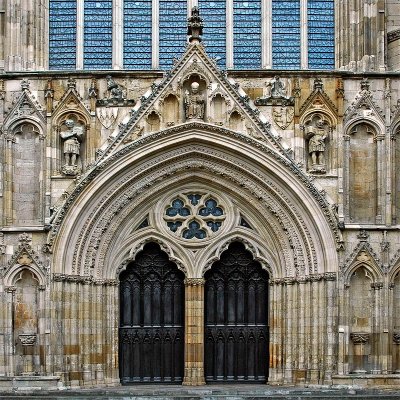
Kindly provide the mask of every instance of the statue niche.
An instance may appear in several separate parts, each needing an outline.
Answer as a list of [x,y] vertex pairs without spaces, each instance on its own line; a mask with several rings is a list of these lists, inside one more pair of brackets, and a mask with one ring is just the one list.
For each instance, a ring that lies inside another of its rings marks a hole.
[[80,173],[82,168],[81,165],[82,165],[80,157],[81,145],[85,132],[85,129],[83,125],[77,122],[74,118],[68,117],[62,124],[60,132],[60,136],[63,141],[63,146],[64,164],[62,167],[62,172],[66,175],[74,176]]
[[326,173],[326,140],[331,128],[328,122],[320,115],[315,115],[306,121],[304,128],[305,130],[305,135],[307,142],[307,149],[309,157],[308,162],[308,170],[312,173]]
[[185,90],[184,101],[184,106],[185,116],[186,120],[204,120],[205,110],[205,99],[203,93],[200,89],[200,84],[195,81],[190,84],[190,89]]

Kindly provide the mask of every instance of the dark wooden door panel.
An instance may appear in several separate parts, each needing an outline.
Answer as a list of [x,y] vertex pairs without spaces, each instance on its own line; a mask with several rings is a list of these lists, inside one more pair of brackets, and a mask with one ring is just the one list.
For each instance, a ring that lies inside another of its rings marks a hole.
[[267,307],[268,301],[268,273],[262,269],[260,264],[254,260],[249,252],[239,243],[232,243],[220,258],[206,274],[205,299],[206,303],[205,328],[205,368],[206,382],[266,382],[268,375],[268,345],[269,339]]
[[179,383],[183,382],[184,364],[184,274],[178,270],[175,264],[169,261],[168,256],[155,244],[148,244],[120,276],[120,298],[121,304],[119,338],[120,358],[120,376],[122,383]]

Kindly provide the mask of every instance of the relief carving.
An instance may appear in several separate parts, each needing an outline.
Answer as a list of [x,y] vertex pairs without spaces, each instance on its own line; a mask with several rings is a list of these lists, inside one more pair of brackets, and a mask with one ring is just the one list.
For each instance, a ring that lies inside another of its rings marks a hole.
[[111,106],[133,106],[137,103],[132,99],[127,99],[126,88],[119,84],[109,75],[106,78],[107,83],[107,87],[106,98],[97,100],[96,104],[98,107]]
[[279,105],[285,106],[288,105],[294,105],[294,98],[287,95],[288,91],[287,84],[282,81],[279,76],[276,76],[267,83],[266,82],[267,94],[265,97],[261,97],[256,98],[254,102],[256,106]]
[[280,128],[284,130],[292,123],[294,116],[294,107],[288,106],[276,106],[278,107],[273,107],[273,115],[274,121],[279,127]]

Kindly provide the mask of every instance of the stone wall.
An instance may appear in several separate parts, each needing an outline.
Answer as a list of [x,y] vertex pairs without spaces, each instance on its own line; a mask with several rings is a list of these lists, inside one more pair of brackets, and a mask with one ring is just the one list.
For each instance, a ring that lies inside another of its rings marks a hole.
[[[69,386],[119,384],[118,343],[119,309],[118,274],[148,240],[157,242],[186,274],[185,309],[185,385],[204,384],[204,312],[203,275],[231,241],[241,240],[272,277],[268,302],[270,331],[269,383],[330,383],[353,372],[390,375],[400,369],[397,311],[399,295],[400,238],[398,233],[399,209],[399,171],[400,79],[391,75],[353,75],[348,73],[282,72],[278,78],[269,72],[249,74],[230,72],[226,80],[199,56],[198,61],[185,64],[176,76],[163,78],[160,73],[115,73],[111,80],[102,73],[57,74],[53,73],[7,74],[1,81],[0,111],[1,130],[0,237],[0,375],[7,376],[25,374],[57,375]],[[190,190],[213,195],[225,212],[220,233],[211,233],[205,245],[194,242],[189,246],[166,227],[163,217],[166,203]],[[190,121],[184,109],[185,93],[201,74],[205,82],[199,86],[205,101],[204,114],[197,115],[200,121]],[[25,274],[31,277],[26,296],[20,293]],[[21,310],[28,302],[32,316],[21,318]],[[65,145],[69,137],[77,140]]]

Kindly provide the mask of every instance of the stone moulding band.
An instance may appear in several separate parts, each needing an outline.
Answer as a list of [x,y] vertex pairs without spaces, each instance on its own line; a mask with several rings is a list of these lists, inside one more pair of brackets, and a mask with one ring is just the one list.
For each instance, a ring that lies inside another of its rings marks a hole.
[[74,283],[89,284],[107,286],[116,286],[120,283],[117,280],[113,279],[95,279],[91,276],[71,275],[57,273],[53,273],[53,281],[56,282],[67,282]]
[[314,274],[306,276],[290,277],[271,279],[269,283],[271,286],[276,285],[292,285],[296,283],[299,284],[308,282],[327,281],[337,281],[337,274],[333,272],[327,272],[329,273],[318,274]]

